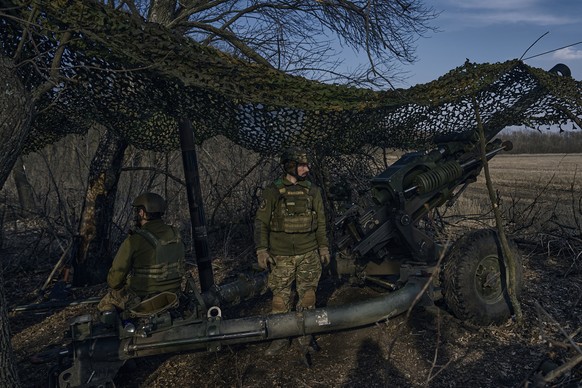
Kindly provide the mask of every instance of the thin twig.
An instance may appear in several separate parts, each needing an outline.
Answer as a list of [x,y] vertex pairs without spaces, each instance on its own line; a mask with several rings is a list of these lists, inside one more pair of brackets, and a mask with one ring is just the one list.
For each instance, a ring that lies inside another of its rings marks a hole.
[[582,355],[582,350],[573,340],[570,335],[568,335],[562,327],[537,301],[533,301],[535,306],[538,311],[543,313],[551,322],[555,324],[560,332],[568,341],[576,351]]
[[544,382],[547,383],[552,381],[558,377],[571,370],[578,365],[582,363],[582,354],[571,359],[559,367],[552,370],[540,379]]
[[125,167],[120,170],[123,171],[153,171],[157,173],[161,174],[173,180],[183,186],[186,186],[186,182],[162,169],[157,168],[153,167]]
[[576,45],[582,44],[582,41],[581,41],[579,42],[578,42],[564,46],[538,54],[528,57],[523,59],[523,61],[534,58],[551,53],[557,51],[567,48],[572,47]]
[[540,40],[546,35],[549,34],[549,31],[547,31],[534,41],[524,52],[520,57],[519,60],[523,60],[522,59],[531,48]]

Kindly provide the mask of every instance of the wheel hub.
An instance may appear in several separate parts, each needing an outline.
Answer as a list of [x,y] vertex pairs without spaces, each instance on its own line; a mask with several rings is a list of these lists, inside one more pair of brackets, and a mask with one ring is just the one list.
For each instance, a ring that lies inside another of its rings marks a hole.
[[487,303],[493,303],[499,300],[502,296],[501,274],[499,262],[499,258],[495,255],[491,255],[482,259],[478,265],[475,274],[475,284],[478,295]]

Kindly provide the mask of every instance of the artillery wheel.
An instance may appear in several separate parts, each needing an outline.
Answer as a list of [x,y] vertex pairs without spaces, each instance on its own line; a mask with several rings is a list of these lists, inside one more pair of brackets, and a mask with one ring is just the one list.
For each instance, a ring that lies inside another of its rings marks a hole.
[[[501,245],[496,231],[488,229],[468,233],[456,242],[444,264],[443,275],[443,284],[444,300],[447,305],[459,319],[466,320],[479,325],[499,324],[508,319],[512,312],[507,289],[505,270],[503,262]],[[522,258],[514,242],[510,240],[509,247],[517,263],[516,274],[517,284],[515,289],[518,297],[522,287],[523,277]]]

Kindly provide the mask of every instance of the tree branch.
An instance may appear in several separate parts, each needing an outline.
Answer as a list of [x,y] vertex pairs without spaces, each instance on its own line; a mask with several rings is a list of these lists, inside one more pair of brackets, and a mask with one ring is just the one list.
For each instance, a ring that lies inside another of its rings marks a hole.
[[166,176],[173,180],[181,185],[186,186],[186,182],[179,178],[161,169],[153,167],[125,167],[120,170],[123,171],[153,171]]
[[52,61],[48,81],[38,87],[32,94],[33,100],[39,99],[42,95],[50,90],[57,85],[57,82],[60,77],[60,65],[65,48],[67,44],[70,40],[73,34],[69,31],[65,31],[58,46]]
[[190,27],[196,28],[210,32],[221,37],[243,53],[243,54],[257,63],[270,68],[274,67],[265,59],[239,39],[236,35],[230,32],[222,30],[213,26],[197,22],[189,22],[183,25]]

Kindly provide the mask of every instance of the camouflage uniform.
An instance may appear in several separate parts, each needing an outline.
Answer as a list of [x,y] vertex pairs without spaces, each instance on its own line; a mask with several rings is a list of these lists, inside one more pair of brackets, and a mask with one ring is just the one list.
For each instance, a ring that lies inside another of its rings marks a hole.
[[295,184],[284,178],[280,178],[264,189],[262,202],[256,214],[255,227],[255,242],[257,250],[267,249],[272,259],[271,271],[268,282],[273,294],[272,313],[284,313],[290,311],[291,286],[294,280],[299,298],[298,309],[314,308],[316,299],[315,293],[322,270],[318,249],[328,247],[323,203],[320,189],[308,181],[299,181]]
[[134,231],[124,240],[117,253],[108,274],[107,283],[111,289],[99,303],[98,309],[102,311],[110,309],[115,306],[123,310],[128,309],[136,305],[144,298],[163,291],[179,292],[183,276],[185,272],[185,253],[184,246],[178,231],[171,226],[164,224],[160,218],[146,223],[141,228]]

